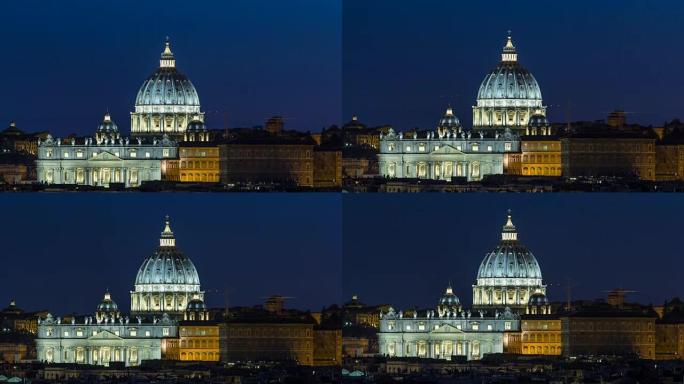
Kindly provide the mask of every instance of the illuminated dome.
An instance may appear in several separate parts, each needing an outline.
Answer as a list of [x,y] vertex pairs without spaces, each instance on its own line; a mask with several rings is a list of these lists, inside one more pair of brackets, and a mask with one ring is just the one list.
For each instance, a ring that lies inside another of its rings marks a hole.
[[192,261],[183,254],[175,245],[175,240],[174,235],[170,228],[170,223],[168,217],[164,230],[161,234],[160,245],[153,254],[144,260],[138,271],[135,283],[137,285],[142,285],[159,284],[176,286],[179,289],[189,289],[193,287],[199,288],[200,283],[198,273]]
[[454,305],[460,305],[460,301],[458,297],[453,292],[451,285],[449,285],[446,290],[444,295],[440,298],[439,303],[441,305],[446,305],[450,306]]
[[98,306],[95,314],[98,322],[105,321],[115,321],[112,319],[120,317],[120,313],[117,304],[113,301],[109,292],[108,291],[104,293],[104,298]]
[[198,119],[194,119],[188,124],[187,131],[190,132],[202,132],[206,130],[204,123],[200,120]]
[[529,299],[528,304],[532,306],[547,305],[549,304],[548,300],[546,295],[540,292],[536,292],[531,295]]
[[526,246],[518,242],[516,229],[509,214],[507,222],[502,231],[502,239],[496,248],[485,256],[480,265],[478,272],[478,279],[493,279],[510,278],[529,279],[534,280],[531,285],[540,285],[542,276],[541,271],[536,259]]
[[477,104],[473,109],[473,126],[479,129],[508,127],[522,129],[526,127],[531,116],[538,111],[544,116],[546,112],[542,100],[541,90],[534,76],[518,62],[516,49],[509,34],[507,42],[503,49],[501,62],[485,76],[480,86],[477,96]]
[[453,113],[453,109],[450,107],[448,107],[445,113],[439,122],[438,127],[438,133],[442,136],[448,133],[458,133],[462,130],[462,126],[457,116]]
[[161,54],[160,67],[145,80],[139,90],[136,99],[135,106],[180,106],[197,107],[198,112],[200,104],[198,95],[194,86],[189,79],[176,68],[174,56],[170,48],[170,43],[167,39],[163,53]]
[[546,117],[543,114],[537,113],[533,115],[532,115],[529,121],[529,126],[536,127],[548,126],[548,121]]
[[196,118],[203,122],[204,114],[200,110],[200,103],[197,91],[191,81],[177,69],[174,55],[171,50],[170,42],[167,38],[164,50],[161,55],[159,67],[144,81],[137,94],[135,102],[135,112],[131,113],[131,131],[134,136],[149,135],[158,135],[165,134],[178,136],[182,135],[190,121]]
[[118,127],[115,122],[111,119],[110,113],[106,113],[104,116],[102,123],[98,126],[97,131],[99,133],[114,133],[114,132],[118,133],[119,131]]
[[103,299],[99,305],[97,307],[97,311],[100,312],[117,312],[118,310],[118,305],[113,301],[109,292],[106,292]]
[[176,247],[174,235],[170,227],[170,221],[167,215],[164,229],[161,234],[159,247],[148,257],[143,262],[138,271],[135,281],[135,289],[131,294],[131,303],[132,313],[163,313],[180,314],[194,297],[203,300],[203,294],[200,290],[200,281],[198,273],[192,261],[187,257]]
[[198,298],[194,298],[189,302],[187,307],[187,311],[204,311],[206,310],[206,306],[203,300],[202,300]]
[[437,311],[440,316],[444,316],[450,313],[455,313],[461,311],[461,306],[459,298],[454,294],[450,283],[445,292],[442,297],[441,297],[437,306]]
[[473,300],[474,306],[495,306],[524,307],[533,293],[540,293],[545,294],[545,287],[542,283],[542,275],[540,267],[535,257],[527,247],[518,241],[516,228],[512,222],[512,218],[509,210],[507,221],[502,230],[501,240],[494,250],[486,254],[479,267],[477,275],[477,283],[473,287]]

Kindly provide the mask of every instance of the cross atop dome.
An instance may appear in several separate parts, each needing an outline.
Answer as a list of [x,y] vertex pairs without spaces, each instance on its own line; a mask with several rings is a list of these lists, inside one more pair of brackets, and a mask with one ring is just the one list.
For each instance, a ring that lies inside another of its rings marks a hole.
[[502,61],[505,62],[517,62],[517,52],[515,47],[513,44],[512,40],[511,31],[509,30],[506,44],[503,49],[502,56]]
[[162,52],[160,62],[160,67],[163,68],[175,68],[175,61],[174,56],[171,50],[170,45],[171,45],[169,37],[167,35],[166,39],[164,51]]
[[445,116],[454,116],[453,110],[450,104],[449,104],[446,110]]
[[160,246],[165,247],[175,247],[175,238],[173,233],[170,227],[170,219],[169,215],[165,215],[165,227],[161,235],[160,242]]
[[507,212],[507,223],[503,226],[502,235],[502,240],[507,241],[517,241],[517,231],[515,226],[512,222],[512,213],[510,209]]

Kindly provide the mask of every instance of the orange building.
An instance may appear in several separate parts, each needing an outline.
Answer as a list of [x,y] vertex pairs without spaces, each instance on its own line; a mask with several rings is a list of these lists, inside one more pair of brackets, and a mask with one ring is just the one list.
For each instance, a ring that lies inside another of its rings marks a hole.
[[527,176],[549,176],[558,177],[562,175],[561,162],[561,141],[557,138],[550,136],[528,136],[521,139],[521,153],[509,153],[505,154],[506,173],[509,174]]

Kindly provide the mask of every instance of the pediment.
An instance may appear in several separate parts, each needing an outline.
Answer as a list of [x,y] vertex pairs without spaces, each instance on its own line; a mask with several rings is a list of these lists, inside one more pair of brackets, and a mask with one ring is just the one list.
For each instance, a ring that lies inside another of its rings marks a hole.
[[122,338],[109,331],[104,330],[99,332],[95,335],[88,338],[88,340],[105,340],[103,339],[110,340],[122,340]]
[[442,324],[436,329],[431,331],[430,333],[463,333],[463,331],[454,326],[450,324]]
[[445,146],[440,146],[439,149],[432,151],[431,154],[439,155],[440,154],[448,154],[455,155],[453,154],[460,155],[465,155],[465,153],[450,145],[443,145]]
[[119,157],[110,152],[106,151],[102,151],[91,158],[91,161],[121,161],[123,160]]

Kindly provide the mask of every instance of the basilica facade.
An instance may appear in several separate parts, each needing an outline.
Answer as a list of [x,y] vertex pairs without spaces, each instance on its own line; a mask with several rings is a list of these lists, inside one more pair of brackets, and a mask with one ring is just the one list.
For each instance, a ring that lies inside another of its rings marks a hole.
[[449,107],[440,121],[436,131],[416,132],[407,134],[397,133],[391,128],[387,134],[381,136],[378,158],[380,175],[389,178],[417,178],[450,181],[454,178],[460,177],[470,181],[478,181],[489,174],[504,174],[504,154],[519,152],[520,139],[509,130],[488,133],[465,130]]
[[381,314],[378,337],[380,354],[387,356],[436,358],[449,360],[458,357],[474,360],[481,359],[485,354],[511,352],[514,348],[512,344],[519,338],[521,330],[521,316],[546,316],[552,313],[546,297],[546,287],[543,283],[539,265],[529,250],[518,242],[516,229],[509,211],[502,233],[500,244],[482,260],[473,289],[473,305],[471,309],[465,308],[450,285],[437,303],[435,309],[403,311],[396,311],[392,308]]
[[504,353],[504,337],[506,332],[513,332],[520,329],[520,317],[508,308],[501,312],[470,311],[455,307],[444,307],[441,303],[436,310],[418,311],[407,317],[402,311],[396,312],[392,308],[386,313],[381,315],[380,328],[378,335],[380,354],[393,357],[419,357],[451,360],[454,356],[462,356],[469,360],[479,360],[486,354]]
[[128,366],[137,366],[143,360],[162,359],[162,339],[177,337],[178,329],[176,322],[166,314],[160,317],[123,316],[119,313],[111,297],[106,297],[98,307],[97,315],[91,316],[72,317],[69,321],[48,314],[46,318],[39,320],[36,344],[37,360],[49,363],[70,363],[108,366],[111,362],[121,362]]
[[167,136],[148,139],[122,137],[116,124],[107,112],[93,137],[75,138],[64,140],[48,135],[47,139],[38,143],[38,152],[36,161],[38,182],[45,184],[70,184],[108,187],[114,183],[121,184],[127,187],[138,187],[145,181],[161,180],[162,170],[162,160],[177,157],[177,144]]

